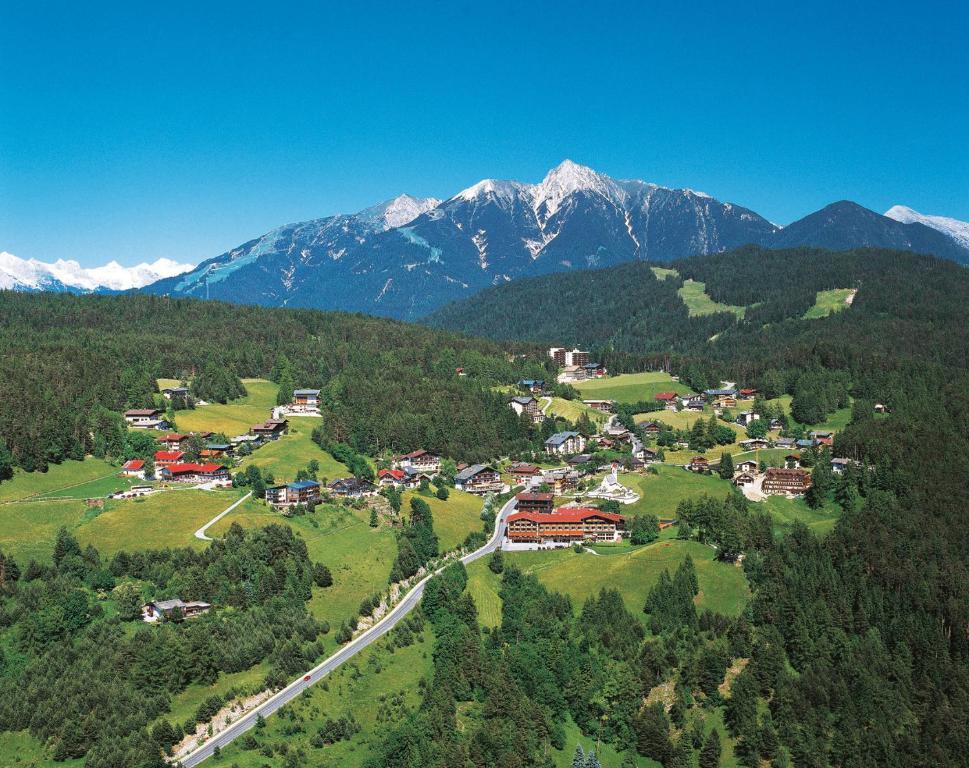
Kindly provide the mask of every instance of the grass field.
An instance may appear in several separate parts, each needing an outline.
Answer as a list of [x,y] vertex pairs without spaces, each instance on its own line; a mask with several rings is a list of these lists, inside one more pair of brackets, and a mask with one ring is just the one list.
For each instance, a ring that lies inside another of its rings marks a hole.
[[[578,554],[569,549],[543,551],[505,552],[505,561],[537,576],[549,589],[571,596],[577,613],[586,599],[599,593],[602,588],[612,587],[619,590],[629,611],[645,620],[642,610],[649,590],[655,584],[664,568],[672,573],[688,554],[693,558],[699,579],[700,593],[696,601],[699,609],[709,608],[728,615],[739,615],[749,598],[749,590],[742,568],[714,561],[714,549],[698,543],[667,539],[645,546],[620,549],[614,554],[595,555],[587,552]],[[489,606],[488,613],[493,616],[501,602],[497,594],[498,580],[478,572],[487,569],[487,561],[483,559],[469,565],[469,588],[478,606]]]
[[678,277],[679,274],[677,270],[671,268],[651,267],[650,269],[659,280],[664,280],[670,277]]
[[[289,749],[302,748],[308,757],[305,765],[361,768],[389,729],[401,719],[405,711],[413,711],[420,703],[419,681],[432,676],[431,652],[434,641],[432,630],[426,625],[421,641],[390,653],[384,639],[366,649],[329,676],[324,683],[315,685],[274,716],[267,719],[265,729],[251,731],[261,744],[286,744]],[[318,748],[311,747],[310,741],[326,717],[337,718],[351,713],[362,730],[348,740]],[[223,749],[220,764],[249,768],[284,764],[280,755],[268,759],[258,750],[247,751],[236,742]],[[292,733],[291,727],[295,721],[301,724],[300,732]]]
[[684,385],[673,380],[670,375],[664,372],[653,371],[633,374],[625,374],[580,382],[573,385],[581,394],[584,399],[608,399],[623,403],[633,403],[652,400],[656,394],[665,391],[688,393],[689,389]]
[[770,496],[765,501],[754,504],[754,510],[766,508],[776,522],[776,530],[783,532],[796,521],[802,522],[816,534],[820,535],[830,532],[833,528],[841,512],[840,508],[834,502],[829,502],[817,510],[812,509],[803,499],[799,498],[792,499],[781,496]]
[[[837,410],[829,415],[822,424],[812,425],[808,428],[817,430],[840,431],[844,429],[850,421],[852,412],[851,406]],[[779,405],[783,408],[785,414],[790,415],[790,411],[792,399],[791,395],[784,395],[768,401],[770,404]]]
[[[242,379],[247,391],[247,396],[226,404],[213,404],[176,412],[175,417],[178,430],[183,432],[192,431],[210,431],[216,433],[222,433],[229,437],[247,433],[250,427],[271,417],[271,412],[276,403],[278,387],[275,383],[261,379]],[[159,386],[166,382],[171,380],[159,380]]]
[[394,531],[383,523],[376,529],[369,527],[369,512],[345,507],[341,504],[319,505],[314,513],[299,517],[285,518],[260,502],[253,502],[237,509],[218,522],[209,532],[211,536],[221,536],[234,521],[245,527],[260,527],[273,523],[289,525],[306,541],[310,557],[315,562],[322,562],[330,568],[335,583],[329,588],[314,587],[309,607],[315,617],[327,620],[335,629],[344,620],[356,614],[363,598],[386,591],[391,568],[397,551]]
[[584,412],[594,423],[602,423],[606,421],[607,417],[603,412],[582,404],[581,401],[571,401],[563,398],[553,397],[546,413],[550,415],[556,415],[575,423]]
[[172,697],[171,708],[163,717],[173,724],[180,723],[193,716],[201,703],[207,698],[214,695],[224,696],[230,689],[240,689],[252,694],[262,690],[262,684],[270,667],[268,661],[256,665],[247,670],[235,673],[220,673],[216,682],[210,686],[191,684],[183,691]]
[[818,319],[846,309],[850,306],[847,302],[848,298],[854,295],[855,289],[842,288],[821,291],[817,292],[815,304],[805,312],[801,319]]
[[292,481],[299,469],[306,467],[310,460],[315,459],[321,465],[317,475],[321,482],[347,477],[350,473],[346,467],[320,448],[311,438],[312,429],[319,423],[318,419],[299,417],[289,419],[289,432],[277,440],[264,445],[242,460],[241,466],[245,467],[251,464],[272,473],[276,483]]
[[84,765],[84,758],[80,758],[57,762],[49,758],[43,745],[26,731],[20,732],[0,732],[0,758],[5,768],[80,768]]
[[730,491],[730,485],[715,475],[705,475],[685,470],[681,467],[657,466],[657,474],[622,474],[619,478],[621,483],[637,492],[642,496],[635,504],[623,506],[622,513],[627,516],[651,514],[661,518],[671,518],[675,516],[677,506],[681,500],[703,494],[723,496]]
[[741,319],[745,316],[746,307],[722,304],[714,301],[705,291],[705,283],[688,279],[683,282],[678,292],[686,305],[690,316],[706,315],[721,312],[731,312]]
[[50,465],[48,472],[34,472],[30,473],[17,469],[13,478],[0,484],[0,502],[22,499],[43,495],[71,495],[76,487],[101,478],[118,476],[119,468],[103,460],[90,457],[83,461],[66,461],[58,465]]
[[403,501],[402,512],[409,515],[410,499],[416,496],[423,499],[430,505],[433,517],[434,529],[438,536],[441,553],[456,548],[462,544],[470,532],[482,530],[483,523],[480,518],[483,505],[483,498],[455,489],[451,487],[448,500],[444,501],[437,499],[432,493],[424,495],[414,491],[405,491]]

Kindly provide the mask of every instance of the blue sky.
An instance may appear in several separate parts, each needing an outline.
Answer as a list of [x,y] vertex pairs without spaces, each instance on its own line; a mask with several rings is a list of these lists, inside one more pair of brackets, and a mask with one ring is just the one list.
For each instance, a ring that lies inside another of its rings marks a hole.
[[566,156],[612,175],[700,189],[785,224],[834,200],[849,198],[881,212],[898,202],[928,213],[969,218],[969,15],[964,4],[802,3],[783,11],[778,3],[429,3],[263,4],[229,3],[12,3],[0,0],[0,250],[45,260],[73,258],[88,266],[116,258],[126,265],[163,256],[192,262],[208,258],[282,223],[356,210],[401,192],[446,197],[486,176],[535,181]]

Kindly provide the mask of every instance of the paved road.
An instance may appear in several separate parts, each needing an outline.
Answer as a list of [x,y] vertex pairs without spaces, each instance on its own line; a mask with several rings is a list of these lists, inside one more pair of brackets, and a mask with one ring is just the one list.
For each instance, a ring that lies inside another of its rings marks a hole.
[[250,491],[227,508],[209,521],[195,532],[195,537],[201,540],[209,541],[213,540],[205,532],[210,527],[220,520],[252,495],[252,492]]
[[[192,768],[211,756],[216,746],[223,747],[254,726],[258,715],[268,716],[293,699],[310,686],[315,684],[352,657],[389,631],[419,603],[425,585],[432,575],[428,575],[414,586],[401,601],[381,620],[362,634],[341,648],[337,652],[284,688],[258,707],[248,713],[204,744],[181,759],[181,764],[187,768]],[[462,557],[461,562],[468,564],[492,552],[500,546],[507,516],[513,511],[516,503],[513,498],[502,507],[496,522],[494,533],[489,541],[479,549]]]

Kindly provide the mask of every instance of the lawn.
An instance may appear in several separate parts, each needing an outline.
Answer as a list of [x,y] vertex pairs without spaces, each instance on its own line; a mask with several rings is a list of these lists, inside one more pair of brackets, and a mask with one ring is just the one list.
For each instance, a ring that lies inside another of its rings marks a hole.
[[415,497],[422,498],[431,506],[434,529],[439,539],[441,553],[459,547],[470,533],[483,530],[483,524],[480,517],[484,502],[481,497],[451,488],[448,499],[444,501],[437,499],[431,491],[427,496],[414,491],[405,491],[401,510],[406,516],[410,512],[410,500]]
[[632,473],[620,475],[619,482],[641,494],[641,499],[632,505],[623,506],[622,513],[627,516],[650,514],[669,519],[675,517],[677,506],[681,500],[705,494],[721,497],[727,494],[731,488],[729,484],[714,474],[706,475],[671,466],[656,466],[657,474],[644,474]]
[[236,489],[213,491],[186,489],[165,491],[138,499],[111,501],[106,502],[104,510],[77,528],[74,533],[82,545],[93,544],[102,554],[125,550],[131,551],[149,548],[192,546],[205,546],[202,541],[194,538],[194,532],[205,523],[228,507],[243,494]]
[[[275,715],[267,719],[265,729],[250,731],[260,743],[286,744],[290,750],[297,748],[304,750],[307,756],[306,765],[335,766],[342,768],[361,768],[389,730],[401,721],[406,712],[415,710],[420,705],[420,679],[430,679],[433,671],[431,653],[435,637],[427,624],[420,640],[407,647],[389,651],[386,640],[381,640],[363,651],[331,674],[324,682],[313,686]],[[350,739],[318,748],[311,747],[310,741],[326,717],[336,718],[351,714],[362,729]],[[237,741],[223,749],[220,764],[249,768],[284,764],[278,756],[268,759],[258,750],[244,751]],[[293,723],[301,723],[300,732],[293,733]]]
[[319,447],[311,438],[312,429],[319,423],[319,419],[303,417],[294,417],[289,419],[289,433],[254,451],[251,456],[243,459],[241,466],[254,465],[265,471],[271,472],[276,483],[292,481],[299,469],[306,467],[310,460],[314,459],[321,465],[317,475],[321,482],[347,477],[350,473],[345,466]]
[[770,496],[762,502],[758,502],[753,505],[753,510],[767,509],[776,522],[775,530],[782,532],[786,530],[796,521],[802,522],[816,534],[821,535],[831,531],[841,513],[840,507],[833,502],[829,501],[821,508],[817,510],[812,509],[802,498],[789,498],[781,496]]
[[688,393],[689,389],[684,385],[673,380],[669,374],[661,371],[652,371],[632,374],[625,374],[580,382],[573,385],[581,394],[583,399],[603,399],[614,400],[621,403],[633,403],[652,400],[656,394],[665,391]]
[[189,685],[186,689],[172,697],[171,708],[163,717],[173,724],[181,724],[194,715],[201,703],[210,696],[217,695],[223,696],[232,689],[243,691],[250,695],[263,690],[263,682],[270,666],[267,660],[247,670],[234,673],[220,673],[216,682],[209,687],[197,683]]
[[721,312],[731,312],[741,319],[745,316],[746,307],[722,304],[714,301],[706,292],[705,283],[687,279],[677,292],[686,305],[690,316],[706,315]]
[[16,559],[23,568],[31,558],[41,562],[49,562],[52,556],[54,537],[61,526],[74,530],[90,512],[79,500],[65,501],[35,501],[0,504],[0,550]]
[[805,312],[801,319],[819,319],[844,310],[850,306],[847,299],[855,294],[856,289],[840,288],[817,292],[815,304]]
[[[514,564],[526,572],[533,573],[551,590],[567,594],[572,597],[576,614],[588,597],[598,594],[602,588],[615,588],[621,593],[628,610],[644,620],[643,607],[648,593],[664,569],[673,572],[689,554],[694,561],[701,591],[696,601],[698,609],[711,609],[730,616],[740,615],[749,597],[749,589],[742,569],[734,565],[714,561],[714,549],[696,542],[667,539],[642,547],[630,547],[627,551],[610,555],[578,554],[569,549],[504,553],[506,564]],[[475,573],[472,594],[478,604],[489,604],[497,599],[497,582],[477,575],[478,569],[487,569],[486,558],[468,565],[469,573]]]
[[183,432],[192,431],[208,431],[225,434],[228,438],[247,433],[250,427],[271,417],[272,408],[276,405],[278,386],[273,382],[261,379],[242,379],[247,391],[246,396],[223,405],[217,403],[176,412],[175,417],[178,430]]
[[547,414],[559,416],[575,423],[584,412],[594,423],[602,423],[606,421],[607,415],[600,411],[585,405],[580,401],[571,401],[563,398],[553,397],[551,403],[546,412]]
[[678,277],[679,275],[678,271],[672,268],[654,267],[650,268],[658,280],[664,280],[673,277]]
[[481,625],[494,628],[500,625],[501,619],[502,602],[498,594],[501,576],[492,572],[488,566],[489,557],[485,557],[473,562],[467,568],[468,578],[467,591],[473,598],[478,610],[478,619]]
[[369,528],[369,512],[345,507],[341,504],[320,504],[314,513],[299,517],[287,518],[273,511],[261,502],[253,502],[237,509],[218,522],[209,532],[212,536],[221,536],[233,522],[246,527],[259,527],[274,523],[289,525],[306,541],[310,557],[315,562],[322,562],[330,568],[335,583],[329,588],[314,587],[309,608],[316,618],[327,620],[335,630],[341,622],[357,614],[360,603],[366,596],[387,591],[391,567],[397,551],[394,530],[382,522],[377,529]]
[[80,485],[102,478],[116,477],[119,471],[118,467],[100,459],[89,457],[84,461],[66,461],[58,465],[51,464],[47,472],[27,472],[17,469],[13,478],[0,484],[0,502],[22,499],[40,495],[74,495],[73,489]]

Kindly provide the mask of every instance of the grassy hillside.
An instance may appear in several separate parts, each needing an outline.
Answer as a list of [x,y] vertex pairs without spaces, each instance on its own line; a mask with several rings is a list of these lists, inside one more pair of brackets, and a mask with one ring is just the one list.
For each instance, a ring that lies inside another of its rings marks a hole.
[[623,403],[633,403],[652,400],[659,392],[669,391],[688,394],[689,390],[685,385],[673,380],[669,374],[661,371],[653,371],[630,374],[624,374],[579,382],[573,385],[581,394],[584,399],[608,399]]

